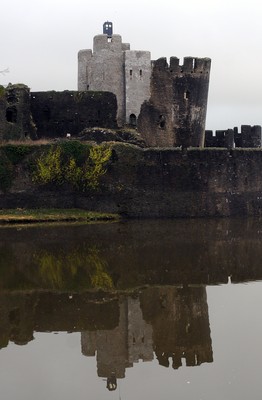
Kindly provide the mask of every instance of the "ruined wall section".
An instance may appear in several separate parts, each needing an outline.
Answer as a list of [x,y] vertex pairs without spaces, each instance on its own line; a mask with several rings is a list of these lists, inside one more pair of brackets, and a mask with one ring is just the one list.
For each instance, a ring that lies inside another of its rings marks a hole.
[[79,78],[78,90],[107,91],[114,93],[116,95],[118,104],[117,119],[118,125],[122,126],[125,121],[125,101],[124,78],[124,51],[130,47],[129,44],[123,43],[120,35],[112,35],[112,38],[108,38],[107,35],[98,35],[94,37],[93,48],[93,52],[89,50],[80,51],[78,56],[79,58]]
[[184,147],[200,147],[204,146],[205,126],[211,60],[208,58],[199,58],[185,57],[183,65],[179,65],[179,59],[175,57],[171,57],[169,66],[165,58],[161,58],[154,62],[151,79],[151,95],[150,100],[142,105],[141,112],[138,121],[138,129],[142,134],[148,146],[171,147],[181,146]]
[[39,138],[44,137],[65,137],[68,132],[72,135],[77,135],[84,129],[89,127],[116,128],[116,120],[117,104],[115,94],[107,92],[89,92],[66,91],[62,92],[51,91],[47,92],[31,92],[31,111],[34,122],[37,129],[37,134]]
[[150,98],[150,88],[151,66],[151,55],[149,51],[144,51],[126,50],[124,60],[125,70],[125,99],[126,119],[126,123],[131,125],[136,126],[137,117],[138,117],[142,103]]
[[30,89],[26,85],[20,84],[15,85],[9,84],[6,89],[2,89],[0,93],[0,140],[23,140],[27,138],[36,139],[36,129],[33,123],[30,111]]

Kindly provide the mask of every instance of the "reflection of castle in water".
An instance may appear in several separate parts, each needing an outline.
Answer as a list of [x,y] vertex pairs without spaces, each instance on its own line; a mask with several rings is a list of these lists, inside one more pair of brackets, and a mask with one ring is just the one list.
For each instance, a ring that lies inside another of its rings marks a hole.
[[81,332],[81,339],[82,353],[86,356],[97,356],[97,372],[99,377],[107,378],[107,386],[111,391],[117,387],[117,379],[125,377],[125,370],[140,360],[147,361],[152,361],[155,355],[160,365],[168,367],[171,362],[173,368],[179,368],[184,358],[186,366],[194,366],[213,361],[209,322],[207,299],[205,286],[183,286],[179,287],[169,286],[161,286],[144,289],[136,296],[86,292],[70,295],[66,293],[33,291],[29,292],[6,292],[0,294],[0,348],[7,346],[10,340],[19,345],[25,345],[34,338],[34,332],[58,331]]
[[97,368],[98,376],[103,377],[110,377],[112,373],[118,378],[125,378],[125,369],[133,366],[133,363],[140,360],[149,361],[153,360],[152,327],[143,320],[139,299],[135,299],[130,297],[125,297],[120,300],[120,314],[118,326],[114,330],[86,331],[81,334],[82,353],[87,356],[94,356],[97,351]]
[[128,297],[120,299],[120,314],[118,326],[112,330],[104,330],[86,331],[81,334],[82,353],[87,356],[94,356],[97,352],[97,368],[98,376],[105,377],[110,380],[110,377],[123,378],[125,374],[125,369],[133,366],[133,363],[140,360],[147,361],[153,360],[154,351],[160,365],[169,366],[169,360],[172,360],[172,367],[176,369],[182,365],[183,358],[187,366],[194,366],[213,361],[206,293],[205,287],[187,287],[183,288],[169,287],[148,288],[137,298]]

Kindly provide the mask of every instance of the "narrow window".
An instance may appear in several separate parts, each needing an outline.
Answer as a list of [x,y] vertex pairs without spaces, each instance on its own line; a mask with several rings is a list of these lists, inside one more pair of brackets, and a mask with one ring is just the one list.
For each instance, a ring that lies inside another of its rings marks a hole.
[[188,91],[184,92],[184,98],[185,100],[189,100],[190,98],[190,92],[187,90]]
[[140,75],[140,79],[142,76],[142,69],[140,69],[139,73]]
[[130,76],[130,79],[132,79],[132,72],[133,72],[131,68],[129,72]]

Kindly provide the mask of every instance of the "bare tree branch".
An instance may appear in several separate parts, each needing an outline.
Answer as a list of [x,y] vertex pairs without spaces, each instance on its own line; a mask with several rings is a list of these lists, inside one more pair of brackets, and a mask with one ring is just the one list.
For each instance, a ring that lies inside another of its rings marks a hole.
[[9,73],[9,67],[3,70],[0,70],[0,74],[5,75],[7,73]]

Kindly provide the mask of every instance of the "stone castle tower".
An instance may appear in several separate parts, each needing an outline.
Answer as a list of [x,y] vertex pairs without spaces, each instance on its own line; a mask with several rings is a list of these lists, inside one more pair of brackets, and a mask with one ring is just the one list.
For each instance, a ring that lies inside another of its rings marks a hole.
[[130,50],[130,43],[123,43],[120,35],[113,34],[113,26],[111,22],[105,22],[103,26],[103,34],[95,36],[93,40],[93,50],[80,50],[78,54],[78,91],[84,91],[88,90],[95,91],[107,91],[112,92],[116,95],[118,106],[117,120],[119,127],[127,124],[136,125],[136,121],[139,114],[142,103],[150,97],[151,58],[149,51],[142,51]]
[[130,50],[130,44],[122,42],[121,36],[113,34],[113,23],[106,21],[103,26],[103,34],[94,37],[93,50],[80,50],[78,54],[78,91],[107,91],[112,92],[116,95],[118,108],[117,115],[117,122],[119,126],[128,124],[137,128],[147,146],[169,147],[186,146],[200,147],[204,146],[205,134],[205,125],[211,60],[207,58],[201,58],[185,57],[183,65],[179,65],[179,58],[171,57],[169,66],[164,57],[152,62],[148,51],[142,51]]
[[183,65],[179,65],[179,59],[175,57],[171,57],[169,66],[165,57],[153,62],[150,93],[151,93],[150,99],[143,104],[138,121],[138,129],[141,133],[148,146],[169,147],[175,147],[179,146],[186,147],[204,147],[205,127],[209,81],[211,62],[210,58],[199,58],[185,57]]

